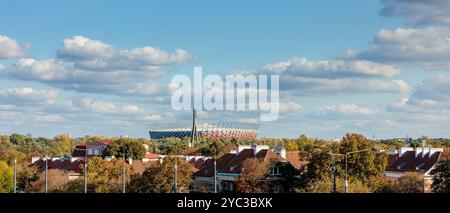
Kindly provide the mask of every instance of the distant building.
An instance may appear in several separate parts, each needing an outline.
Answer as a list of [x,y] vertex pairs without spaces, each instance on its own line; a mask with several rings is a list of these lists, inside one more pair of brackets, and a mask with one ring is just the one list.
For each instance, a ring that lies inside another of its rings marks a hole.
[[443,152],[443,148],[431,148],[423,147],[415,149],[411,147],[402,147],[398,150],[392,150],[388,151],[388,164],[385,170],[384,175],[386,180],[394,182],[400,177],[404,175],[407,172],[417,172],[422,175],[424,183],[424,191],[430,191],[430,186],[431,186],[433,177],[430,173],[434,168],[436,164],[440,159]]
[[88,158],[96,156],[105,156],[107,147],[113,143],[112,141],[97,141],[92,143],[76,145],[73,151],[72,156],[77,157],[82,157],[87,156]]
[[32,161],[30,166],[35,166],[38,170],[40,173],[45,172],[46,168],[45,167],[46,164],[45,161],[48,160],[47,165],[49,170],[53,169],[62,171],[67,172],[67,173],[69,180],[73,180],[76,179],[81,176],[81,168],[80,166],[84,164],[84,162],[83,158],[77,157],[54,157],[46,159],[47,158],[34,157],[33,156]]
[[[276,180],[281,178],[281,168],[279,163],[283,164],[287,164],[297,169],[303,166],[299,158],[298,152],[293,153],[288,152],[284,149],[271,149],[267,146],[263,145],[240,145],[235,151],[225,154],[217,159],[216,165],[217,171],[217,183],[219,192],[235,191],[236,189],[235,181],[241,172],[242,166],[244,161],[251,158],[256,158],[265,161],[269,161],[275,164],[271,171],[269,180]],[[214,166],[212,158],[204,161],[199,170],[194,173],[194,187],[193,191],[201,191],[202,189],[210,192],[214,191]],[[273,192],[278,192],[289,191],[290,189],[283,188],[281,185],[276,185],[270,190]]]

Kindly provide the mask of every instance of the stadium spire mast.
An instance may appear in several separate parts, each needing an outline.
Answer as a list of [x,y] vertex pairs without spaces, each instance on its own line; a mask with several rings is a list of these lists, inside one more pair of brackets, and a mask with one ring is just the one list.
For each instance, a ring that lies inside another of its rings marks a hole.
[[194,107],[193,110],[193,120],[191,136],[191,141],[189,145],[189,147],[193,147],[194,145],[194,138],[195,136],[195,141],[197,145],[198,143],[198,135],[196,123],[197,111]]

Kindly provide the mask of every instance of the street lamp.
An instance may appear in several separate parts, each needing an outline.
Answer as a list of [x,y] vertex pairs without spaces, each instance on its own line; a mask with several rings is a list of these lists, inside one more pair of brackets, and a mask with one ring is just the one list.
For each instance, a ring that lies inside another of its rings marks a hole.
[[[328,152],[326,154],[333,156],[344,156],[345,158],[345,193],[348,193],[348,159],[349,155],[362,152],[371,151],[382,152],[383,150],[376,147],[372,147],[374,148],[371,148],[360,150],[353,151],[344,153],[344,154]],[[333,189],[334,187],[334,192],[336,192],[336,185],[335,181],[336,179],[335,174],[336,176],[335,169],[335,165],[333,169],[334,175],[334,182]]]
[[15,156],[14,159],[14,191],[12,192],[16,193],[17,191],[17,160]]

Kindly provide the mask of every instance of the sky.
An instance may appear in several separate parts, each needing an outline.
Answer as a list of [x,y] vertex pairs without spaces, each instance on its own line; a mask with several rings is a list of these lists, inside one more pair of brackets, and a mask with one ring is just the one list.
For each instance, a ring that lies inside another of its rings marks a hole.
[[[192,75],[194,66],[202,66],[204,74],[224,75],[237,73],[280,74],[280,118],[271,122],[260,122],[259,137],[280,137],[295,138],[301,134],[322,139],[340,138],[347,132],[361,133],[371,138],[418,137],[425,135],[432,137],[449,137],[450,111],[450,2],[446,0],[352,0],[330,1],[323,0],[275,1],[126,1],[15,1],[0,0],[1,7],[0,20],[0,134],[19,133],[50,137],[63,133],[78,137],[89,135],[148,137],[147,129],[164,123],[189,121],[190,111],[174,111],[170,104],[172,89],[169,84],[172,77],[178,74]],[[250,120],[257,116],[255,112],[232,112],[211,111],[199,113],[199,120],[210,122],[222,120]]]

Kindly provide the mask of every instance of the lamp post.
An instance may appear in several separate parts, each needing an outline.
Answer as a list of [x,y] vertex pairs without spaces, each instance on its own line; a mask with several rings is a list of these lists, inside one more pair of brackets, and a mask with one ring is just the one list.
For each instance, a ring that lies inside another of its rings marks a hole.
[[214,193],[217,193],[217,171],[216,158],[214,158]]
[[48,156],[46,156],[45,165],[45,193],[48,193]]
[[175,151],[174,166],[174,179],[173,192],[176,193],[177,193],[177,161],[178,149],[178,145],[176,142],[175,147]]
[[15,156],[14,158],[14,193],[18,192],[17,191],[17,161]]
[[[361,150],[358,150],[350,152],[347,152],[343,154],[337,153],[328,152],[327,154],[333,156],[344,156],[345,158],[345,186],[344,184],[345,189],[345,193],[348,193],[348,159],[349,155],[353,154],[358,153],[369,151],[375,151],[380,152],[384,150],[374,147],[372,148],[365,149]],[[334,191],[336,190],[335,187],[336,187],[335,180],[335,165],[333,169],[334,175],[334,186],[333,184]]]
[[123,179],[122,177],[122,193],[125,193],[126,191],[126,175],[125,160],[125,145],[124,143],[122,148],[123,154],[123,160],[122,175]]
[[87,157],[88,148],[87,150],[87,145],[86,143],[85,153],[84,168],[84,193],[87,193],[88,175],[87,177],[88,174],[86,173],[88,172],[87,168],[88,162],[87,164],[88,155]]

